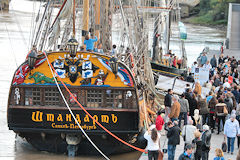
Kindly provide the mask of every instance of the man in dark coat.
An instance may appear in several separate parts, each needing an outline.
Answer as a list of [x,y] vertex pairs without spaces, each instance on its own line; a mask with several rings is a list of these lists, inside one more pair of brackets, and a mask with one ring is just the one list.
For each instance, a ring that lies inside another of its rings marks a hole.
[[192,73],[188,73],[190,74],[187,76],[187,82],[194,82],[194,77],[193,79]]
[[168,130],[167,136],[168,140],[168,160],[174,160],[175,155],[176,145],[180,144],[180,133],[181,131],[179,127],[178,128],[178,124],[177,121],[174,121],[174,123],[170,121],[169,123],[168,121],[168,125],[167,123],[169,129]]
[[211,132],[209,130],[209,126],[207,125],[203,125],[203,129],[202,140],[202,160],[208,160],[210,148],[211,142],[210,143],[211,139]]
[[234,89],[232,92],[237,102],[238,104],[239,102],[239,93],[237,89],[237,86],[235,84]]
[[214,81],[213,85],[216,87],[218,87],[219,86],[221,81],[220,82],[219,74],[217,74]]
[[169,115],[171,111],[172,101],[172,96],[173,92],[172,89],[168,89],[168,93],[166,95],[164,100],[165,110],[165,116],[164,120],[166,121],[168,116]]
[[187,90],[186,88],[185,98],[188,100],[190,113],[188,114],[191,116],[195,115],[194,114],[194,111],[197,107],[197,103],[196,99],[194,99],[191,95],[191,90],[189,87]]
[[223,54],[221,54],[218,60],[218,64],[224,63]]
[[212,68],[216,68],[217,67],[217,63],[216,56],[214,54],[212,59],[211,57],[210,63],[212,67]]

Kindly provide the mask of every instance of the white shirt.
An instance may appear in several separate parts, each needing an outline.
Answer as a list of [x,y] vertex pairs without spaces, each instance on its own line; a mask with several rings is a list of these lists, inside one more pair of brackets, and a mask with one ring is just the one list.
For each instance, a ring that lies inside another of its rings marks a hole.
[[224,134],[228,137],[232,138],[236,137],[237,134],[239,134],[239,122],[235,119],[232,123],[231,119],[229,119],[225,122],[224,129]]
[[195,126],[191,125],[185,125],[182,130],[182,136],[187,135],[184,137],[186,137],[185,141],[186,143],[190,143],[191,144],[193,139],[195,138],[194,133],[195,132],[197,128]]
[[223,85],[224,89],[226,87],[227,88],[231,88],[230,84],[227,82],[226,81]]
[[159,149],[160,139],[160,135],[158,132],[158,137],[156,141],[157,142],[153,142],[152,137],[151,139],[151,135],[148,134],[148,131],[146,131],[144,135],[144,137],[147,141],[147,145],[146,149],[152,151],[160,150]]

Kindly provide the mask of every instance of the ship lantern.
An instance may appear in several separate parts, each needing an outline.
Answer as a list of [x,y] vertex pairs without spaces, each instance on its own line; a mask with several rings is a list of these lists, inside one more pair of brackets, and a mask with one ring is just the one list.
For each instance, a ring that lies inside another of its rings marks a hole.
[[68,41],[67,45],[70,53],[71,58],[72,57],[75,57],[77,52],[78,45],[78,41],[76,39],[72,38]]
[[113,73],[115,74],[115,79],[117,77],[116,74],[117,76],[118,68],[118,62],[116,58],[115,57],[111,57],[113,58],[110,58],[109,63]]
[[37,55],[36,50],[31,50],[28,56],[28,64],[30,69],[33,69],[34,66],[37,58]]

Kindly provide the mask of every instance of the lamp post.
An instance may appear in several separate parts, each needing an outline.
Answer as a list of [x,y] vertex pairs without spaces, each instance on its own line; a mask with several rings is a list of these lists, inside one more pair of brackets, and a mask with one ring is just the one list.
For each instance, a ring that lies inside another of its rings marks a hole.
[[30,74],[31,76],[31,71],[33,68],[35,64],[37,57],[37,55],[36,50],[32,49],[34,50],[31,50],[28,56],[28,65],[30,69]]
[[116,58],[115,57],[111,57],[113,58],[110,58],[109,62],[110,64],[110,68],[111,66],[112,71],[115,75],[115,80],[117,78],[118,66],[118,62]]
[[28,56],[28,64],[30,69],[30,73],[31,75],[31,70],[32,70],[35,64],[37,57],[37,55],[36,50],[31,50]]
[[75,57],[77,52],[78,45],[78,41],[76,39],[72,38],[68,41],[67,45],[70,53],[71,58],[72,57]]

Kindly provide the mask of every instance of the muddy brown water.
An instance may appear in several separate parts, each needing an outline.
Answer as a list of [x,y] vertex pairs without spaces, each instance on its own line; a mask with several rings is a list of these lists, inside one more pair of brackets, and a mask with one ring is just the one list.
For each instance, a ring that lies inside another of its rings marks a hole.
[[[40,3],[38,2],[23,0],[12,0],[10,6],[10,12],[0,12],[0,51],[1,49],[0,58],[0,160],[43,160],[41,159],[50,160],[58,160],[62,159],[67,160],[86,160],[103,159],[102,157],[82,156],[70,158],[63,154],[55,154],[37,151],[23,139],[17,137],[13,131],[8,130],[7,123],[7,103],[10,84],[15,70],[24,60],[27,54],[29,49],[28,47],[30,43],[29,37],[31,37],[30,29],[33,28],[31,23],[33,15],[35,17]],[[188,33],[188,39],[186,42],[186,49],[188,54],[188,58],[191,64],[193,60],[195,60],[200,51],[207,45],[218,50],[219,44],[223,39],[225,32],[213,28],[189,25],[186,25]],[[118,160],[134,160],[139,158],[141,153],[139,152],[133,152],[114,156],[110,156],[111,159]],[[173,51],[178,50],[177,41],[173,39],[172,47]],[[113,36],[114,44],[120,39]],[[117,35],[117,30],[113,30],[113,34]],[[151,24],[150,28],[154,26]]]

